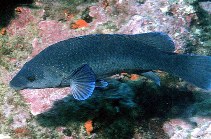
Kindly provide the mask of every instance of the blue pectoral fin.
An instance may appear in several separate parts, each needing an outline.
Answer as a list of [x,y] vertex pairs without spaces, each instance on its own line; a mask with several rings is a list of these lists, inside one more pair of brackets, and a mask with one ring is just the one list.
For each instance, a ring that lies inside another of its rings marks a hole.
[[160,86],[160,77],[158,75],[151,71],[143,73],[142,74],[142,75],[150,79],[156,83],[156,84]]
[[100,88],[104,88],[108,86],[108,82],[105,81],[100,79],[101,80],[97,80],[96,82],[96,86],[94,87]]
[[95,88],[95,84],[96,78],[94,73],[92,69],[86,64],[76,70],[71,74],[70,85],[71,92],[74,98],[78,100],[84,100],[91,96]]

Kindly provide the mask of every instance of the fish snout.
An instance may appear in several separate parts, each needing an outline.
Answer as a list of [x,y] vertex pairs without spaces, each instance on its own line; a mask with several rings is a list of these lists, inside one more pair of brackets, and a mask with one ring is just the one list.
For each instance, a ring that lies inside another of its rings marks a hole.
[[23,81],[19,80],[17,80],[14,78],[9,82],[9,86],[15,90],[17,90],[15,91],[21,90],[25,88],[25,83],[24,85]]

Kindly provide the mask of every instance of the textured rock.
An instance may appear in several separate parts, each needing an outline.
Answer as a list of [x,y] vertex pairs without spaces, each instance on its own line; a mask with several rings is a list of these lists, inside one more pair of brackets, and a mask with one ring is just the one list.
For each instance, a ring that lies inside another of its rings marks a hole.
[[[190,137],[194,139],[199,138],[207,139],[211,137],[211,119],[209,118],[205,118],[197,116],[189,119],[171,119],[170,121],[166,121],[163,125],[163,128],[164,132],[168,134],[171,139],[186,138]],[[194,125],[193,122],[198,124],[197,125],[197,126]]]
[[25,99],[26,102],[30,105],[31,113],[34,115],[36,115],[48,110],[49,109],[52,107],[54,101],[59,100],[67,96],[70,92],[69,88],[55,89],[49,88],[51,89],[44,89],[26,90],[21,91],[21,93]]
[[205,1],[207,2],[199,2],[200,7],[204,10],[210,14],[211,14],[211,2],[209,1]]

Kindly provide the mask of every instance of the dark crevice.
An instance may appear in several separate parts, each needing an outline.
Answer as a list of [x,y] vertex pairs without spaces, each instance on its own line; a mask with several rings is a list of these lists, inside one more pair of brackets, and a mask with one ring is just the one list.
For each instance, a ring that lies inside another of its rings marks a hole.
[[15,9],[17,6],[24,5],[26,6],[32,4],[33,2],[33,0],[0,0],[0,28],[5,27],[9,24],[12,18],[14,18],[15,14]]

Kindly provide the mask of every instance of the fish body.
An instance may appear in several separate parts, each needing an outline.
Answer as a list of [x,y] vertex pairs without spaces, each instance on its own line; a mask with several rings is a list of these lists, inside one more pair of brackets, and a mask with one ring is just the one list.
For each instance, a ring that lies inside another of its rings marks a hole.
[[[82,36],[65,40],[52,45],[42,51],[30,61],[26,63],[16,76],[11,80],[10,85],[13,88],[17,90],[28,88],[44,88],[65,87],[70,86],[76,94],[80,94],[81,96],[75,96],[76,99],[82,100],[86,99],[91,95],[99,80],[103,80],[107,77],[120,72],[139,73],[144,70],[150,71],[153,70],[162,70],[178,76],[204,89],[211,89],[211,57],[207,56],[197,56],[173,53],[174,49],[174,43],[168,35],[158,32],[152,32],[150,33],[132,35],[114,34],[99,34]],[[200,74],[199,79],[195,76]]]

